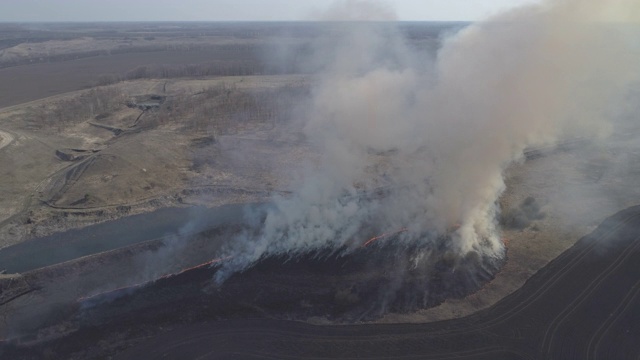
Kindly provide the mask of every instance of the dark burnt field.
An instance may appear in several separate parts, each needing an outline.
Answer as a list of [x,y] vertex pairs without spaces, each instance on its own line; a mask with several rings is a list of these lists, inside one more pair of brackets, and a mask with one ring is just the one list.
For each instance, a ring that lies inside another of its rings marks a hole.
[[[159,358],[242,359],[324,358],[517,359],[636,359],[640,349],[636,340],[640,337],[640,269],[637,265],[640,260],[640,207],[633,207],[618,213],[605,221],[593,232],[538,272],[520,289],[490,308],[465,318],[424,324],[318,326],[284,319],[299,319],[321,314],[343,319],[372,310],[367,291],[389,290],[389,270],[395,258],[384,244],[368,247],[350,257],[312,256],[285,260],[272,258],[241,274],[235,275],[219,288],[210,281],[219,267],[199,267],[139,288],[103,294],[77,303],[73,312],[80,329],[65,337],[29,347],[27,339],[3,346],[3,357],[15,359],[37,359],[48,353],[71,359],[102,358],[115,355],[119,359]],[[413,276],[409,273],[405,277],[406,289],[396,288],[396,294],[410,294],[421,285],[438,283],[438,279]],[[396,311],[410,308],[405,301],[389,301]],[[327,297],[329,287],[349,289],[338,296]],[[366,278],[367,267],[377,267],[380,276]],[[452,278],[442,282],[464,284],[462,280]]]

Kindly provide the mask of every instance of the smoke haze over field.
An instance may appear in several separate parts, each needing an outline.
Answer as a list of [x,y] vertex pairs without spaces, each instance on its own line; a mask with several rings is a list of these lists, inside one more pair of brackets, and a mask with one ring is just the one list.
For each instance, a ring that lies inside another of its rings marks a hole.
[[[202,0],[162,1],[140,0],[133,1],[121,0],[102,1],[98,0],[59,0],[53,1],[31,0],[3,0],[3,10],[0,14],[0,21],[162,21],[293,21],[308,20],[310,15],[331,4],[333,0],[315,0],[311,1],[289,0]],[[390,0],[395,8],[400,19],[407,21],[469,21],[476,20],[499,10],[540,0],[487,0],[483,1],[471,0]],[[355,10],[350,16],[364,17]]]
[[[498,199],[504,190],[503,172],[508,165],[522,158],[525,148],[550,144],[563,139],[579,137],[603,138],[613,129],[609,116],[622,103],[627,86],[638,80],[639,51],[621,27],[604,24],[609,21],[637,22],[638,6],[634,0],[601,1],[563,0],[522,7],[469,26],[444,41],[435,61],[412,49],[392,23],[336,23],[329,36],[317,45],[325,66],[305,113],[304,133],[323,159],[319,165],[308,171],[294,197],[275,199],[258,234],[247,234],[227,250],[233,257],[219,274],[219,280],[269,254],[295,253],[330,248],[356,248],[373,235],[406,228],[397,241],[428,243],[447,234],[447,246],[443,253],[464,257],[474,253],[488,259],[502,259],[505,250],[497,229]],[[368,14],[377,20],[394,18],[388,8],[377,3],[351,1],[339,3],[319,17],[345,20]],[[424,254],[413,254],[412,263],[419,267]],[[370,195],[384,188],[385,196]]]

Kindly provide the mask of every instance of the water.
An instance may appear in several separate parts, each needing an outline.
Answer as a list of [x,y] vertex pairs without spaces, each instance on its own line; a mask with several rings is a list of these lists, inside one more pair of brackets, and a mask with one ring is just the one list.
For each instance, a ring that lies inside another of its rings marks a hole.
[[134,215],[86,227],[53,234],[49,236],[32,239],[0,250],[0,270],[4,269],[9,273],[20,273],[94,254],[169,236],[193,234],[218,227],[224,224],[236,224],[242,222],[245,207],[250,206],[243,204],[233,204],[212,208],[201,207],[179,208],[174,207],[160,209],[149,213]]

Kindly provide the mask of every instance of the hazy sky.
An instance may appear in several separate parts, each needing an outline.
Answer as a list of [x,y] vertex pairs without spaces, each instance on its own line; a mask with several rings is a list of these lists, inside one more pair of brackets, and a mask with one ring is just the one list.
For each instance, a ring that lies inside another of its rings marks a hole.
[[[224,21],[307,20],[312,19],[312,14],[329,6],[335,0],[0,0],[0,21],[154,21],[163,20],[186,21]],[[501,10],[521,4],[535,2],[540,0],[388,0],[382,2],[391,5],[395,10],[400,20],[477,20]]]

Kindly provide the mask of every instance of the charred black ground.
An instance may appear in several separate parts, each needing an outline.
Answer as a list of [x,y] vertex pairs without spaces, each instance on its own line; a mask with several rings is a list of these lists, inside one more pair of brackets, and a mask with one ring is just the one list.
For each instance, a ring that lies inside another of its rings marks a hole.
[[[100,304],[83,302],[74,305],[73,319],[80,327],[65,337],[29,347],[17,342],[3,345],[1,354],[13,359],[36,359],[47,353],[71,359],[102,358],[123,352],[126,348],[136,346],[118,357],[122,359],[149,357],[214,359],[219,358],[419,358],[530,359],[606,358],[635,359],[640,350],[637,343],[640,293],[638,272],[640,207],[634,207],[616,214],[529,280],[526,285],[494,306],[469,317],[436,323],[407,325],[314,326],[291,321],[273,320],[273,314],[294,313],[310,316],[317,310],[303,305],[310,299],[329,300],[333,305],[325,310],[344,317],[354,306],[339,307],[335,294],[332,300],[319,286],[335,287],[355,284],[352,278],[370,266],[384,266],[389,262],[363,261],[368,257],[383,253],[384,248],[362,250],[349,257],[340,257],[333,254],[313,254],[285,262],[280,258],[267,258],[252,269],[233,277],[221,287],[213,286],[210,280],[217,268],[202,267],[154,282],[129,294],[104,294],[113,298]],[[363,289],[380,289],[383,282],[378,278],[372,288],[361,278],[357,284]],[[329,271],[320,284],[315,282],[318,270]],[[407,282],[421,282],[421,277],[406,273]],[[89,349],[85,344],[100,344]]]
[[[426,234],[419,241],[409,242],[404,230],[384,233],[374,227],[364,228],[360,237],[343,247],[265,256],[242,270],[234,272],[221,283],[217,281],[219,272],[229,272],[228,263],[234,261],[234,255],[225,256],[224,247],[238,241],[247,241],[246,234],[259,235],[260,219],[256,229],[237,223],[248,206],[260,213],[266,206],[255,204],[223,207],[205,210],[197,208],[180,212],[175,209],[168,214],[192,214],[182,226],[179,218],[173,218],[171,223],[184,230],[162,238],[155,238],[154,231],[141,231],[140,222],[165,226],[166,212],[157,212],[96,225],[61,236],[38,239],[0,252],[6,258],[18,263],[23,258],[31,259],[26,265],[45,259],[49,262],[42,268],[33,267],[22,276],[0,282],[4,289],[0,300],[10,312],[4,320],[4,331],[13,342],[37,347],[55,338],[115,325],[121,321],[145,325],[132,331],[154,331],[173,323],[188,323],[196,319],[229,319],[262,316],[272,318],[350,323],[375,320],[389,313],[406,313],[435,306],[449,298],[461,298],[474,292],[493,277],[506,259],[489,258],[473,252],[461,257],[450,249],[451,237]],[[118,238],[124,247],[96,253],[103,244],[112,244],[111,238]],[[38,290],[34,300],[22,296]],[[141,324],[131,314],[145,318]],[[68,261],[70,254],[81,258]],[[205,222],[206,216],[213,216],[214,220]],[[90,238],[89,244],[77,240]]]
[[[189,299],[199,299],[215,312],[208,315],[218,318],[226,318],[241,314],[260,314],[281,318],[304,320],[317,316],[345,322],[375,319],[389,311],[404,312],[434,306],[451,297],[463,297],[473,292],[490,279],[500,266],[500,262],[473,254],[461,258],[442,256],[444,245],[435,245],[432,253],[433,261],[425,261],[419,266],[414,265],[415,254],[429,250],[423,245],[396,245],[391,238],[347,253],[345,249],[318,251],[294,255],[266,257],[246,270],[232,276],[219,286],[212,280],[224,262],[190,270],[134,289],[128,288],[95,296],[79,303],[84,309],[79,319],[108,318],[124,315],[133,309],[141,310],[149,306],[154,307],[168,301],[179,301]],[[156,290],[163,294],[156,301]],[[160,305],[157,316],[162,318]]]

